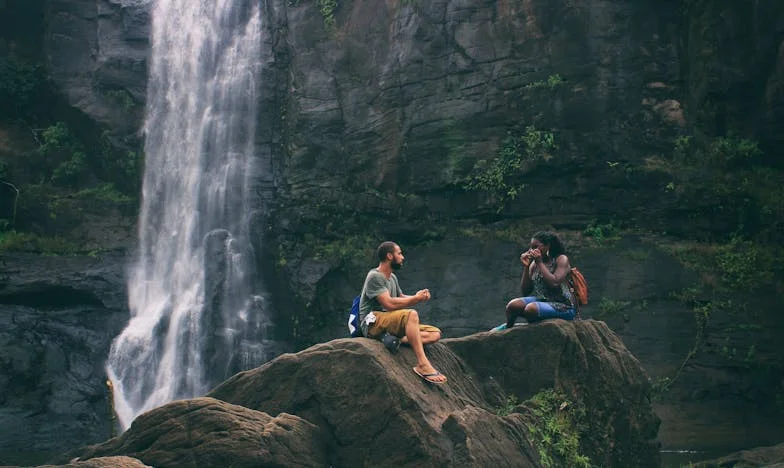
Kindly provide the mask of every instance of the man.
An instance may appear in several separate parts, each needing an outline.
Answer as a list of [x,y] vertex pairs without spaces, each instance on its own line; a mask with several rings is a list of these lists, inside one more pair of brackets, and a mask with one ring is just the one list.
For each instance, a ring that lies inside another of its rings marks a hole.
[[401,342],[409,344],[414,352],[417,360],[417,364],[413,371],[428,382],[440,384],[446,382],[447,378],[435,369],[425,355],[423,345],[433,343],[440,339],[442,333],[438,328],[428,325],[420,324],[417,311],[408,307],[430,299],[430,293],[428,289],[419,290],[414,296],[404,295],[393,271],[401,269],[404,258],[401,248],[395,242],[385,241],[377,248],[378,267],[370,270],[367,275],[360,298],[360,323],[364,336],[371,338],[379,338],[385,332],[400,338]]

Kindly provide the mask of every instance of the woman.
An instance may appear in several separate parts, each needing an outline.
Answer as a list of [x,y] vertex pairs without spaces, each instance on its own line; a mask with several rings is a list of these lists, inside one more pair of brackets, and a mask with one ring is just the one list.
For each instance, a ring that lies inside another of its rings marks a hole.
[[562,243],[556,234],[548,231],[540,231],[534,235],[531,241],[529,250],[523,253],[520,258],[524,268],[520,286],[523,297],[512,299],[506,306],[506,323],[492,329],[492,331],[498,331],[513,327],[517,316],[523,316],[529,323],[545,319],[556,318],[568,320],[573,320],[575,316],[575,301],[567,280],[567,276],[571,268]]

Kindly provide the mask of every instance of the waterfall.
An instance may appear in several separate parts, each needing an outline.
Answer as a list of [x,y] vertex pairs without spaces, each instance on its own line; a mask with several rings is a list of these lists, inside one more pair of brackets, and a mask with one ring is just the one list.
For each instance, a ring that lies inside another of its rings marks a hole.
[[114,387],[114,406],[124,431],[138,414],[176,399],[200,396],[231,374],[266,361],[265,331],[268,326],[251,244],[250,218],[259,209],[254,181],[258,180],[259,169],[254,161],[258,83],[260,74],[261,22],[258,2],[250,0],[155,0],[151,2],[151,51],[145,125],[145,169],[140,217],[138,252],[129,272],[128,289],[131,318],[125,330],[113,341],[106,369]]

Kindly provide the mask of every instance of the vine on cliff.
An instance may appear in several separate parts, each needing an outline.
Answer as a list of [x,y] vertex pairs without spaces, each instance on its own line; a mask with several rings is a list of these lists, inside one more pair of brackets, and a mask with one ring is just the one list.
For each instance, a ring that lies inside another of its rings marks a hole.
[[335,24],[335,12],[338,6],[337,0],[317,0],[317,4],[324,21],[324,24],[328,29],[333,27]]
[[478,161],[474,167],[472,172],[465,180],[463,186],[466,190],[486,192],[491,203],[495,205],[498,212],[503,210],[507,202],[516,198],[527,186],[522,180],[526,171],[539,161],[546,161],[552,158],[552,152],[557,149],[552,132],[539,130],[529,125],[521,135],[509,134],[504,140],[497,154],[492,158]]

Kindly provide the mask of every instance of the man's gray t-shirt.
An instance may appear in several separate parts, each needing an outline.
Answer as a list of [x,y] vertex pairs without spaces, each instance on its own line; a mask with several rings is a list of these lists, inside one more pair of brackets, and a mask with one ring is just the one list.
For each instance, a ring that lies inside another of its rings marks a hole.
[[376,298],[385,291],[389,291],[391,297],[399,297],[403,294],[398,282],[396,275],[392,273],[389,279],[375,267],[368,272],[363,287],[360,302],[360,320],[363,320],[366,315],[372,311],[383,311],[384,309]]

